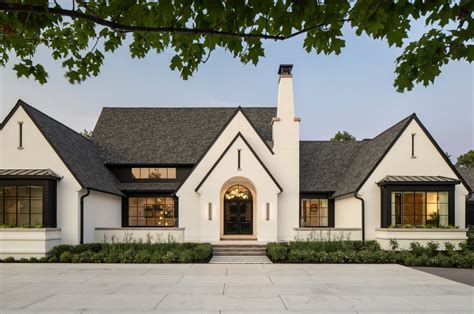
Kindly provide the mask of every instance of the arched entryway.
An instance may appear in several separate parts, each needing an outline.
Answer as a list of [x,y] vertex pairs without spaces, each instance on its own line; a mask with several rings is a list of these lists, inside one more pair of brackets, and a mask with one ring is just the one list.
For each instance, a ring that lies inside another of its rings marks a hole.
[[246,187],[242,185],[233,185],[224,192],[224,235],[253,235],[253,197],[251,191]]

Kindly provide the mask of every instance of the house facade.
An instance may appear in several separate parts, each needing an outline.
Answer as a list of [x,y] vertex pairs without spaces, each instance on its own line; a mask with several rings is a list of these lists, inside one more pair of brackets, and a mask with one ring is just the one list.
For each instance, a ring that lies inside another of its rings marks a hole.
[[325,238],[349,238],[355,240],[377,240],[386,247],[390,238],[398,238],[403,247],[412,241],[450,241],[455,243],[466,239],[466,201],[470,196],[471,188],[443,152],[415,114],[409,116],[370,140],[343,142],[321,141],[300,141],[299,134],[300,118],[294,115],[292,65],[281,65],[278,72],[278,107],[220,108],[104,108],[93,131],[92,138],[88,139],[20,100],[0,125],[0,225],[35,228],[3,228],[0,232],[0,253],[4,255],[40,255],[56,244],[89,242],[133,240],[212,242],[243,240],[262,242]]

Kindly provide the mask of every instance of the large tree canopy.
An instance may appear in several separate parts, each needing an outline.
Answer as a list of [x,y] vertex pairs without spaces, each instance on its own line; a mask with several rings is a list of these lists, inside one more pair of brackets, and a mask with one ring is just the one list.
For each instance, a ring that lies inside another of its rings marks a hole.
[[[104,59],[104,52],[113,52],[126,42],[132,58],[143,58],[150,52],[161,53],[168,48],[174,51],[170,66],[174,70],[178,70],[185,80],[194,73],[201,63],[205,63],[216,48],[223,48],[243,63],[257,63],[264,55],[263,40],[283,41],[298,36],[304,36],[303,47],[309,53],[339,54],[345,45],[342,29],[347,24],[359,35],[364,33],[375,39],[382,39],[390,46],[403,47],[403,52],[396,60],[396,77],[393,85],[400,91],[411,90],[417,82],[427,86],[441,73],[441,67],[452,60],[466,60],[471,63],[474,58],[474,48],[471,41],[474,31],[473,13],[474,0],[449,1],[445,0],[402,0],[398,1],[378,0],[367,0],[352,2],[340,0],[300,0],[296,1],[274,0],[221,1],[215,0],[190,1],[186,0],[162,0],[156,1],[134,0],[49,1],[45,0],[15,1],[0,1],[0,64],[4,67],[11,56],[16,55],[19,61],[13,66],[18,76],[32,76],[43,85],[49,76],[43,66],[35,62],[34,58],[39,46],[46,46],[51,52],[53,59],[60,61],[65,69],[66,76],[71,83],[81,82],[89,77],[98,75]],[[408,33],[413,22],[422,19],[426,22],[426,32],[416,41],[408,42]]]

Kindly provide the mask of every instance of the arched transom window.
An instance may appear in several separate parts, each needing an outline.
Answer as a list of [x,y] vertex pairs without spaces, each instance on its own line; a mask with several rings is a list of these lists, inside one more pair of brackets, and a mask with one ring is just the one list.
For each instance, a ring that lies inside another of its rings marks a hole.
[[252,200],[252,194],[249,189],[244,186],[240,185],[235,185],[231,187],[226,191],[224,196],[225,200]]

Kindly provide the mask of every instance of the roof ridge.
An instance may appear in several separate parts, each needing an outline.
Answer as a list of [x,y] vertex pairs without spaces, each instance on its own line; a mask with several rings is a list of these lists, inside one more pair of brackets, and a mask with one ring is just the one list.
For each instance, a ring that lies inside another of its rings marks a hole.
[[242,106],[238,105],[240,106],[228,106],[226,107],[222,106],[218,106],[214,107],[212,106],[207,107],[201,106],[177,107],[155,107],[151,106],[147,107],[146,106],[128,107],[130,106],[124,107],[118,106],[114,107],[106,106],[102,107],[102,109],[230,109],[228,110],[241,108],[245,110],[246,109],[277,109],[276,105],[272,107],[268,106]]

